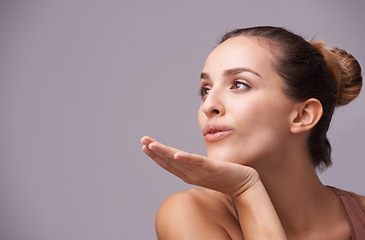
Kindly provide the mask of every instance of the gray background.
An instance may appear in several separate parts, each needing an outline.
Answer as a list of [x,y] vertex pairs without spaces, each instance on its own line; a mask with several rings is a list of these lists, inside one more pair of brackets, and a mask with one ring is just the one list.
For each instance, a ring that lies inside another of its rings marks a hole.
[[[200,72],[209,53],[216,45],[220,36],[233,28],[260,25],[284,26],[310,39],[315,35],[354,54],[364,67],[365,59],[364,42],[365,2],[360,0],[337,1],[333,0],[289,1],[102,1],[71,0],[67,1],[0,1],[0,240],[78,240],[156,239],[154,229],[154,217],[159,206],[168,195],[191,187],[162,170],[141,152],[139,140],[143,135],[150,135],[172,146],[196,153],[205,154],[204,145],[196,120],[196,114],[200,101],[198,94]],[[337,110],[329,134],[334,150],[334,166],[321,175],[324,183],[365,194],[363,173],[365,149],[365,97],[363,91],[359,98],[349,105]]]

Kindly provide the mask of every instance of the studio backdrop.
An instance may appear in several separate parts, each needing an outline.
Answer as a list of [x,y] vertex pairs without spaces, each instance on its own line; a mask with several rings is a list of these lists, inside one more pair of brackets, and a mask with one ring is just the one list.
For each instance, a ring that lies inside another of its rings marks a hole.
[[[199,154],[205,154],[204,143],[195,117],[201,100],[198,95],[200,76],[206,57],[213,50],[222,34],[235,28],[263,25],[283,26],[308,39],[326,40],[330,45],[345,49],[354,55],[365,69],[364,41],[365,2],[360,0],[254,1],[207,1],[180,1],[72,0],[60,1],[24,0],[0,1],[0,240],[88,240],[155,239],[154,218],[161,203],[167,196],[191,187],[159,167],[142,152],[139,139],[146,134],[177,148]],[[320,175],[323,182],[364,195],[365,143],[365,97],[363,91],[358,98],[349,105],[336,110],[329,134],[333,149],[333,166]]]

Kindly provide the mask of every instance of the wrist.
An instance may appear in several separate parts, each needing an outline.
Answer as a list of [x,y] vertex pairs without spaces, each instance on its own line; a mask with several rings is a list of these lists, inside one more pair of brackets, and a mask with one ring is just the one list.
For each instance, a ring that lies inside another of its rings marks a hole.
[[258,173],[256,170],[252,169],[252,173],[249,176],[246,181],[244,181],[241,187],[237,190],[233,192],[230,196],[232,199],[239,198],[243,195],[248,191],[252,191],[261,187],[260,186],[264,187],[261,181]]
[[262,195],[268,196],[268,195],[264,186],[261,180],[258,178],[249,185],[242,191],[241,191],[236,195],[231,197],[234,202],[238,201],[241,202],[250,201],[254,201],[256,197],[264,196]]
[[287,239],[286,235],[276,211],[264,186],[260,179],[249,188],[245,191],[233,198],[232,199],[236,208],[242,231],[244,235],[245,239]]

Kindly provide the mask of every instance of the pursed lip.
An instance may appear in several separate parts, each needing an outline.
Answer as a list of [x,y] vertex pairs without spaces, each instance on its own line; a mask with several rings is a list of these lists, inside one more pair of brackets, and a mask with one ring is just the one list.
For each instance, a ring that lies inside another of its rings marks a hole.
[[204,137],[205,141],[210,142],[214,142],[222,139],[231,133],[232,128],[226,125],[218,123],[211,123],[209,124],[208,124],[204,127],[202,132]]
[[220,131],[230,131],[231,129],[231,128],[223,124],[215,123],[212,123],[208,124],[204,127],[202,133],[203,131],[203,136],[204,136],[210,133]]

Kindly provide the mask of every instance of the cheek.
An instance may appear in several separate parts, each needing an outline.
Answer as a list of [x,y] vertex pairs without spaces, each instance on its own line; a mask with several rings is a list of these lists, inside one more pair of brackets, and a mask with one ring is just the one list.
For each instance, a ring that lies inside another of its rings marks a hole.
[[289,118],[290,113],[284,105],[268,103],[267,107],[265,112],[260,112],[257,121],[257,127],[255,129],[258,133],[260,139],[267,144],[273,146],[277,146],[277,144],[283,144],[283,141],[285,141],[290,133],[290,129]]
[[202,108],[201,105],[197,113],[197,117],[199,126],[201,130],[203,129],[205,120],[206,120],[206,117],[201,108]]
[[248,135],[253,139],[256,139],[256,141],[261,141],[265,139],[265,141],[270,141],[270,139],[275,138],[275,135],[280,135],[288,131],[289,131],[289,113],[290,115],[289,107],[283,102],[278,99],[269,99],[261,98],[260,101],[256,101],[247,104],[238,111],[237,110],[232,112],[234,114],[233,119],[237,119],[235,124],[240,130],[241,134]]

